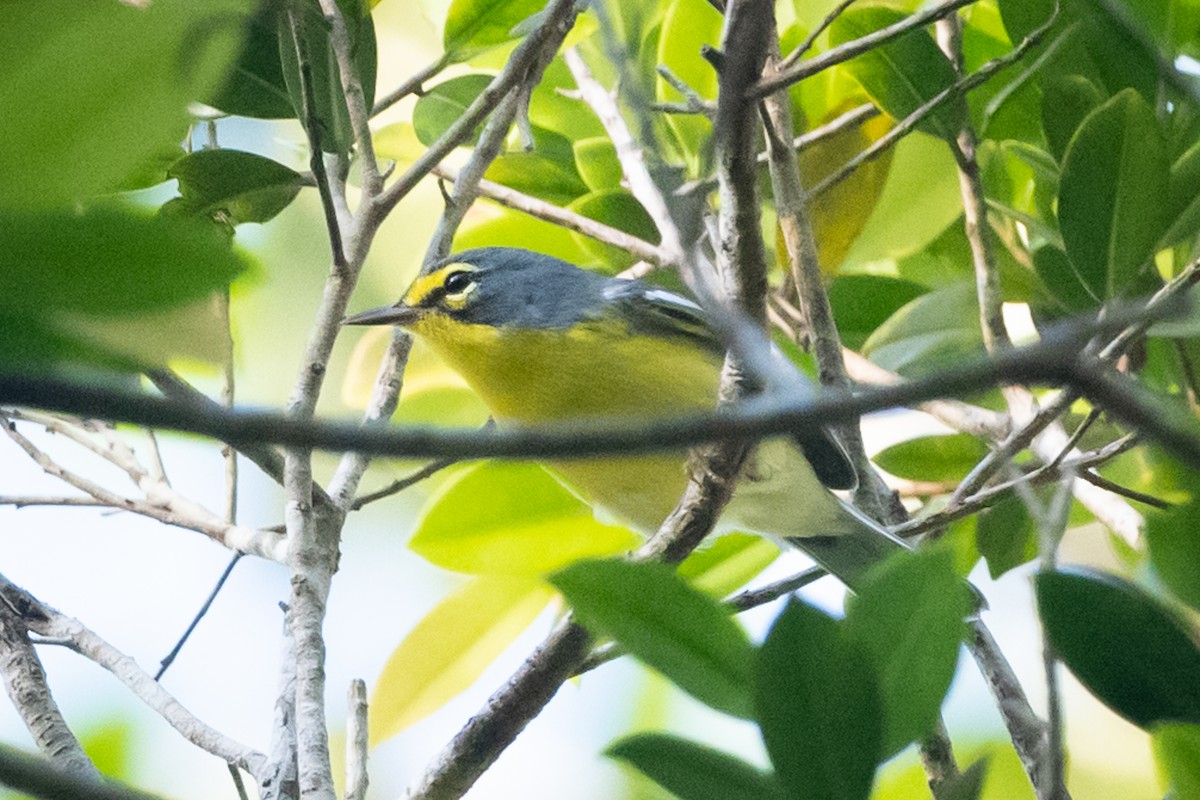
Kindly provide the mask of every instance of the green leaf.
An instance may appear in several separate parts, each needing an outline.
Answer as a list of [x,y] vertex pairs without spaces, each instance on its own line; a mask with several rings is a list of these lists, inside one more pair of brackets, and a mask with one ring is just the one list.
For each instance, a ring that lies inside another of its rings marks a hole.
[[578,562],[552,575],[550,582],[565,595],[585,625],[596,628],[609,635],[640,660],[659,671],[685,691],[714,708],[736,716],[749,717],[752,711],[753,650],[743,629],[720,604],[688,585],[666,565],[607,560]]
[[990,576],[995,580],[1010,570],[1034,559],[1038,555],[1036,524],[1024,503],[1019,497],[1009,497],[982,512],[978,517],[976,529],[976,545],[979,552],[987,561]]
[[[845,265],[863,264],[891,258],[899,258],[919,252],[942,234],[963,213],[957,168],[945,143],[925,134],[915,133],[904,138],[895,148],[895,155],[880,197],[870,217],[845,258]],[[960,267],[965,275],[967,262]]]
[[1043,129],[1052,154],[1061,162],[1073,135],[1085,118],[1106,99],[1103,94],[1087,77],[1081,75],[1052,76],[1043,83],[1043,94],[1041,112]]
[[298,173],[270,159],[254,154],[231,150],[203,150],[189,154],[175,163],[168,171],[168,176],[179,181],[180,197],[168,202],[165,208],[171,211],[222,218],[232,224],[248,222],[267,222],[288,206],[305,184],[304,178]]
[[1059,222],[1066,251],[1081,280],[1095,297],[1110,299],[1129,289],[1154,253],[1156,243],[1166,227],[1168,165],[1164,137],[1151,107],[1135,92],[1127,89],[1111,99],[1084,120],[1065,153],[1059,192]]
[[714,597],[721,598],[744,586],[776,560],[780,553],[779,547],[773,542],[756,535],[729,533],[716,538],[712,543],[694,551],[679,565],[677,573],[694,587]]
[[577,172],[590,190],[597,191],[619,188],[623,175],[621,165],[617,159],[615,147],[609,137],[591,137],[574,142],[574,159]]
[[1151,563],[1157,573],[1172,592],[1181,600],[1196,608],[1200,608],[1200,573],[1196,568],[1200,561],[1200,504],[1188,502],[1164,512],[1157,512],[1150,515],[1147,520],[1146,534]]
[[585,557],[618,553],[634,545],[638,538],[628,530],[596,521],[591,509],[536,464],[489,462],[467,471],[431,498],[419,521],[409,547],[420,556],[441,567],[465,573],[517,576],[541,575]]
[[[714,99],[717,93],[717,72],[701,54],[704,47],[719,47],[723,16],[705,0],[671,0],[664,15],[661,33],[658,39],[657,63],[665,65],[701,98]],[[691,174],[698,174],[712,131],[712,123],[704,115],[667,115],[666,122],[683,152]],[[684,98],[659,75],[655,85],[656,99],[663,102],[679,102]]]
[[559,133],[534,126],[532,131],[535,147],[532,151],[505,153],[496,158],[484,176],[493,181],[564,207],[589,191],[576,168],[575,157],[571,141]]
[[[413,125],[419,141],[426,146],[432,145],[462,116],[466,110],[493,80],[493,76],[482,74],[471,74],[449,79],[432,87],[418,99],[413,111]],[[474,138],[478,139],[479,125]]]
[[877,454],[873,460],[882,468],[894,475],[912,480],[943,482],[956,482],[962,480],[988,452],[988,447],[970,434],[953,434],[917,437],[892,446]]
[[1165,609],[1132,584],[1103,573],[1082,570],[1069,572],[1041,572],[1035,580],[1040,618],[1054,652],[1097,698],[1123,717],[1144,728],[1160,722],[1200,723],[1200,654],[1185,627]]
[[205,103],[228,114],[263,119],[283,119],[296,117],[283,73],[281,61],[277,9],[274,4],[267,4],[248,21],[246,42],[237,61],[222,84],[203,97]]
[[514,244],[537,242],[537,251],[556,257],[585,268],[594,268],[602,265],[581,243],[580,237],[558,225],[507,209],[489,209],[493,215],[473,219],[469,218],[456,234],[454,241],[454,251],[495,245],[500,242]]
[[1169,790],[1166,796],[1180,800],[1189,800],[1200,797],[1200,726],[1174,723],[1161,725],[1153,733],[1152,743],[1156,762],[1169,781]]
[[453,0],[448,10],[443,35],[443,46],[448,58],[454,63],[465,61],[475,55],[520,36],[518,26],[532,15],[542,11],[545,4],[542,0]]
[[397,734],[439,708],[470,686],[483,672],[547,606],[553,594],[548,587],[535,580],[490,577],[474,579],[449,596],[425,616],[390,655],[380,675],[371,700],[370,739],[375,744]]
[[627,737],[611,745],[605,752],[607,756],[627,762],[681,800],[782,800],[783,794],[774,777],[729,754],[671,735],[655,733],[643,733]]
[[1033,263],[1034,269],[1041,281],[1065,312],[1080,313],[1095,309],[1101,304],[1101,300],[1092,294],[1072,265],[1065,252],[1056,247],[1048,245],[1039,248],[1033,252]]
[[182,139],[189,124],[187,104],[220,83],[242,44],[244,16],[253,5],[226,0],[202,3],[159,2],[136,8],[127,3],[62,0],[51,8],[39,3],[8,3],[0,33],[0,138],[0,206],[24,209],[60,205],[119,188],[147,162]]
[[207,221],[155,216],[117,206],[103,206],[77,212],[0,212],[0,279],[6,290],[0,293],[0,310],[36,315],[48,319],[67,311],[95,315],[117,315],[173,308],[225,286],[246,267],[244,260],[229,247],[228,239]]
[[1175,161],[1171,168],[1168,189],[1169,196],[1167,218],[1169,222],[1169,227],[1162,237],[1160,245],[1169,246],[1189,240],[1194,237],[1200,229],[1200,141],[1197,141]]
[[[571,203],[567,208],[581,215],[625,232],[656,245],[660,238],[657,228],[644,208],[626,189],[616,189],[587,194]],[[598,261],[605,265],[606,271],[617,272],[631,265],[637,260],[635,256],[615,246],[602,243],[581,234],[573,234],[582,248]]]
[[967,631],[964,619],[971,609],[971,600],[966,587],[956,573],[953,554],[948,550],[931,550],[894,557],[871,571],[848,607],[843,627],[843,635],[872,657],[878,677],[884,719],[883,754],[886,759],[913,741],[929,733],[937,723],[939,709],[953,678],[960,646]]
[[[306,2],[295,6],[295,13],[277,13],[277,24],[280,59],[283,75],[293,109],[300,110],[310,104],[309,113],[314,119],[320,136],[322,151],[332,153],[347,153],[355,141],[339,71],[332,47],[330,26],[317,3]],[[350,43],[350,58],[363,89],[364,99],[368,109],[373,104],[377,66],[376,40],[373,19],[361,0],[336,0],[341,9]],[[309,73],[305,78],[311,87],[312,103],[307,104],[302,85],[302,74],[298,46],[306,57]]]
[[[923,29],[916,29],[845,63],[845,68],[882,109],[896,119],[904,118],[955,81],[954,69],[929,33]],[[900,11],[880,6],[852,7],[838,17],[830,27],[830,44],[837,45],[860,38],[902,20],[906,15]],[[954,103],[944,103],[923,120],[917,129],[950,141],[957,135]]]
[[849,348],[857,350],[861,348],[872,333],[893,314],[902,307],[926,292],[926,288],[912,281],[876,275],[841,275],[834,278],[828,289],[829,298],[843,343]]
[[873,333],[863,346],[863,354],[880,366],[910,377],[932,371],[984,353],[979,327],[974,282],[961,282],[925,294],[901,308]]
[[869,656],[842,636],[834,619],[801,602],[792,600],[776,620],[759,652],[756,692],[757,719],[775,771],[789,797],[808,800],[864,800],[869,796],[877,763],[883,754],[883,725],[877,681]]

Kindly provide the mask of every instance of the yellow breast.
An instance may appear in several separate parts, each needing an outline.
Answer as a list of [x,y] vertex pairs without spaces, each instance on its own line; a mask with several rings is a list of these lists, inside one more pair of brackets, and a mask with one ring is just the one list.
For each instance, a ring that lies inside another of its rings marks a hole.
[[[569,330],[510,330],[480,325],[467,325],[433,314],[412,326],[480,395],[499,423],[532,424],[572,420],[614,418],[624,420],[666,418],[711,409],[715,404],[721,362],[715,355],[683,341],[632,335],[622,326],[581,324]],[[559,461],[548,464],[582,498],[642,532],[653,531],[673,508],[685,486],[683,451],[642,457]]]

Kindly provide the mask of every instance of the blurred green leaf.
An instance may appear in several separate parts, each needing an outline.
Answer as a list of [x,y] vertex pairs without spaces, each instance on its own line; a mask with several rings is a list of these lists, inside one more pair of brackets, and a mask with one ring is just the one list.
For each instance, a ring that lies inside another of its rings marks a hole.
[[101,774],[108,778],[120,780],[127,780],[132,777],[131,770],[135,763],[133,722],[127,720],[113,719],[99,726],[85,730],[80,737],[80,742],[88,756]]
[[627,737],[611,745],[605,755],[627,762],[682,800],[783,800],[784,795],[773,776],[729,754],[671,735],[655,733],[643,733]]
[[[466,110],[493,80],[493,76],[484,74],[469,74],[446,80],[432,87],[419,97],[413,111],[412,123],[419,141],[426,146],[432,145],[463,115]],[[482,128],[482,123],[477,129],[475,137]]]
[[446,18],[443,35],[443,46],[448,59],[453,63],[462,62],[486,50],[516,38],[520,35],[518,26],[531,16],[541,11],[545,4],[542,0],[452,0]]
[[[657,63],[664,65],[702,98],[713,99],[717,93],[717,72],[701,54],[705,47],[714,48],[719,46],[723,21],[722,14],[705,0],[671,0],[667,7],[658,41]],[[684,153],[690,174],[699,174],[701,162],[712,131],[712,123],[704,115],[672,114],[667,116],[666,123]],[[685,99],[660,76],[656,80],[656,99],[665,102],[679,102]]]
[[1160,246],[1171,246],[1194,238],[1200,229],[1200,139],[1182,154],[1171,167],[1168,188],[1168,208],[1167,217],[1169,225],[1160,242]]
[[1162,722],[1200,723],[1200,654],[1187,629],[1171,614],[1134,585],[1104,573],[1082,570],[1038,573],[1036,583],[1039,614],[1054,653],[1095,696],[1120,715],[1143,728]]
[[371,698],[370,739],[375,744],[391,737],[435,711],[470,686],[483,672],[530,624],[546,607],[554,593],[537,580],[488,577],[475,578],[445,599],[425,616],[390,655],[380,674]]
[[529,114],[531,122],[539,127],[557,132],[572,141],[606,134],[596,115],[587,110],[581,100],[563,93],[578,89],[561,56],[557,56],[544,71],[542,81],[533,89],[530,101]]
[[[568,206],[571,211],[618,229],[656,245],[660,238],[656,227],[645,209],[626,189],[616,189],[600,192],[593,192],[577,199]],[[582,248],[606,267],[606,271],[615,273],[635,263],[637,258],[621,248],[599,242],[581,234],[573,234]]]
[[1035,250],[1032,255],[1033,267],[1039,278],[1065,312],[1072,313],[1081,313],[1098,308],[1101,303],[1100,299],[1094,296],[1072,265],[1065,252],[1051,245],[1046,245]]
[[560,226],[509,209],[496,209],[490,216],[468,220],[455,235],[454,250],[458,251],[478,247],[501,245],[520,246],[536,243],[536,249],[540,252],[557,257],[579,266],[589,268],[602,266],[598,258],[585,248],[579,236]]
[[1020,498],[1014,496],[1006,498],[993,506],[981,512],[977,519],[976,532],[976,544],[979,552],[987,562],[990,576],[995,580],[1010,570],[1034,559],[1038,553],[1035,521]]
[[1084,75],[1052,75],[1044,82],[1041,114],[1043,127],[1051,152],[1058,161],[1062,161],[1071,138],[1087,116],[1104,102],[1105,98],[1100,89]]
[[[961,215],[962,207],[957,168],[945,143],[924,134],[914,133],[906,137],[896,146],[894,158],[880,197],[870,217],[845,258],[846,265],[867,263],[889,258],[898,258],[919,252],[933,241]],[[969,261],[958,267],[964,277],[969,273]],[[899,277],[920,280],[903,273]]]
[[1200,608],[1200,570],[1196,570],[1200,562],[1200,504],[1188,502],[1168,510],[1150,514],[1147,520],[1146,534],[1151,563],[1155,571],[1175,596],[1195,608]]
[[63,0],[52,7],[38,3],[6,4],[4,25],[0,29],[0,150],[0,205],[12,208],[50,207],[118,189],[156,155],[181,142],[189,123],[187,104],[223,81],[243,41],[244,19],[254,4],[223,0],[204,3],[157,2],[144,7],[91,0]]
[[828,287],[828,295],[843,343],[851,349],[860,349],[872,333],[895,312],[927,291],[925,287],[911,281],[883,276],[869,275],[841,275],[836,277]]
[[1168,176],[1169,172],[1164,137],[1151,107],[1134,92],[1126,89],[1088,116],[1073,137],[1064,157],[1059,193],[1059,222],[1066,251],[1080,278],[1094,296],[1108,300],[1129,289],[1153,253],[1166,224]]
[[206,221],[150,215],[118,206],[98,206],[79,212],[51,211],[36,213],[0,211],[0,280],[6,288],[0,295],[0,309],[50,319],[61,312],[79,312],[95,315],[116,315],[172,308],[228,285],[247,266],[241,256],[230,248],[228,238]]
[[305,179],[298,173],[270,159],[250,153],[231,150],[202,150],[186,155],[168,170],[168,177],[178,180],[181,196],[168,202],[163,209],[173,212],[219,217],[233,225],[248,222],[265,223],[287,207],[305,184]]
[[1169,781],[1168,797],[1178,800],[1189,800],[1200,797],[1200,726],[1177,723],[1160,725],[1153,733],[1152,741],[1156,762]]
[[540,467],[529,463],[487,462],[463,473],[428,502],[408,547],[437,566],[465,573],[516,576],[542,575],[581,558],[618,553],[631,547],[638,539],[631,531],[596,521],[591,509]]
[[907,376],[925,374],[959,361],[965,357],[983,355],[974,283],[962,282],[925,294],[901,308],[873,333],[863,345],[863,353],[879,366]]
[[[305,2],[289,7],[288,13],[277,13],[277,21],[280,61],[285,83],[293,109],[304,109],[308,104],[304,96],[299,48],[306,57],[312,101],[309,113],[316,123],[324,153],[347,153],[355,141],[339,70],[332,48],[330,27],[319,5],[313,2]],[[362,87],[367,109],[373,104],[377,69],[377,53],[373,19],[362,0],[335,0],[341,9],[350,43],[350,57]]]
[[966,434],[924,436],[912,439],[894,445],[877,454],[873,459],[879,466],[896,476],[913,480],[944,482],[961,481],[988,451],[988,447],[974,437]]
[[662,673],[675,684],[709,706],[736,716],[749,717],[752,712],[753,651],[745,631],[716,601],[688,585],[667,566],[656,563],[635,563],[618,560],[580,561],[552,575],[550,580],[567,598],[585,625],[592,626],[611,636],[637,658]]
[[592,137],[585,139],[574,141],[573,152],[576,169],[589,189],[595,191],[619,188],[623,175],[621,165],[617,159],[615,147],[608,137]]
[[534,126],[533,135],[535,146],[532,151],[505,153],[496,158],[486,172],[485,178],[563,207],[589,191],[577,168],[571,141],[559,133]]
[[878,677],[884,720],[883,753],[884,759],[898,752],[909,743],[928,734],[936,724],[940,707],[954,675],[959,649],[967,630],[964,620],[972,605],[968,590],[955,571],[954,556],[948,549],[902,554],[871,570],[857,595],[849,599],[842,634],[872,657]]
[[248,20],[246,40],[239,57],[223,83],[201,98],[207,104],[228,114],[263,119],[283,119],[296,117],[283,73],[280,50],[277,4],[269,3]]
[[756,713],[767,749],[778,778],[789,797],[816,800],[864,800],[869,796],[877,763],[883,754],[884,734],[879,689],[869,656],[842,635],[836,622],[821,611],[793,599],[776,619],[759,653],[756,687]]
[[[927,31],[916,29],[847,62],[845,67],[863,87],[881,109],[896,119],[902,119],[953,83],[955,79],[954,68]],[[903,12],[882,6],[853,6],[838,17],[830,27],[830,44],[837,45],[857,39],[900,21],[906,16]],[[958,133],[953,102],[942,104],[920,123],[918,129],[946,140],[952,140]]]
[[739,533],[730,533],[718,537],[711,543],[694,551],[679,565],[677,573],[694,587],[714,597],[721,598],[744,586],[776,560],[780,553],[779,548],[776,544],[759,536]]

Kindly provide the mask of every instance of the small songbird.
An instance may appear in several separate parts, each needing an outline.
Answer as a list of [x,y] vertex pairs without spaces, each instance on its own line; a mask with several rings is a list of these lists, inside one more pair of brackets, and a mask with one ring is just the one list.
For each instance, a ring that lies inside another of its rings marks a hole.
[[[395,305],[350,316],[345,324],[390,324],[403,326],[422,338],[478,393],[499,425],[508,426],[595,419],[647,421],[714,410],[724,348],[707,323],[703,309],[684,297],[639,281],[607,278],[555,258],[516,248],[489,247],[466,251],[426,267]],[[857,479],[841,447],[823,432],[797,440],[780,437],[762,442],[748,458],[733,497],[718,523],[718,532],[740,530],[786,540],[803,550],[853,590],[865,569],[906,546],[828,490],[853,488]],[[686,481],[682,451],[641,455],[548,461],[545,466],[598,512],[646,535],[653,533],[680,500]]]

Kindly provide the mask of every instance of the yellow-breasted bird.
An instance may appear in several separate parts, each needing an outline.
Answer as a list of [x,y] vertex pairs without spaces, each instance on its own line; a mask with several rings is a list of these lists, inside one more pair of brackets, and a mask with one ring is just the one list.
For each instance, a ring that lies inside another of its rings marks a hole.
[[[424,339],[480,395],[499,425],[529,425],[587,419],[651,420],[714,409],[724,349],[697,304],[679,295],[636,281],[604,277],[555,258],[516,248],[490,247],[465,251],[425,268],[395,305],[350,316],[345,324],[391,324],[403,326]],[[853,488],[856,476],[839,445],[825,433],[800,440],[775,439],[762,442],[748,461],[733,497],[717,525],[720,531],[741,530],[789,540],[852,588],[865,569],[905,545],[828,491]],[[678,502],[686,482],[683,453],[552,461],[545,465],[594,509],[646,535],[653,533]]]

